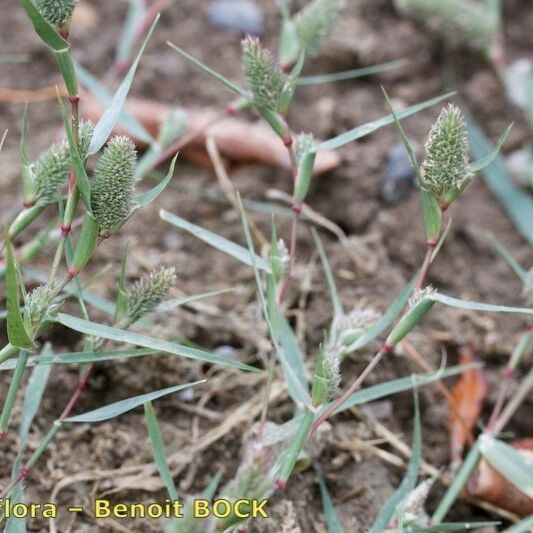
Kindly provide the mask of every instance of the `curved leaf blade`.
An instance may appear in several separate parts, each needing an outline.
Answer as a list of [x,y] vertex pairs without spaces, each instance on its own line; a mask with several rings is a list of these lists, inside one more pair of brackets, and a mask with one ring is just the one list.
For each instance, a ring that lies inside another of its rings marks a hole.
[[266,260],[261,257],[254,254],[253,260],[250,252],[245,248],[221,236],[192,223],[168,211],[160,209],[160,218],[178,228],[186,231],[215,248],[233,257],[243,263],[249,266],[256,266],[267,273],[271,273],[270,266]]
[[122,112],[138,66],[143,53],[158,21],[160,17],[159,14],[152,24],[137,56],[123,80],[114,95],[111,102],[105,110],[95,127],[88,153],[90,155],[94,154],[100,150],[107,140],[118,120]]
[[64,419],[63,422],[76,423],[92,423],[99,422],[111,419],[134,409],[148,402],[162,397],[205,382],[207,380],[203,380],[194,382],[170,387],[122,400],[94,410],[75,416]]
[[59,312],[56,321],[71,329],[85,334],[119,342],[127,343],[155,350],[210,363],[250,371],[259,371],[259,369],[231,359],[219,356],[213,353],[183,345],[155,338],[149,336],[95,323]]
[[[354,128],[337,136],[319,144],[318,149],[323,150],[330,150],[339,148],[351,142],[370,134],[384,126],[391,124],[395,120],[392,114],[388,115]],[[397,119],[402,119],[434,105],[454,95],[456,92],[450,92],[404,109],[396,114]]]

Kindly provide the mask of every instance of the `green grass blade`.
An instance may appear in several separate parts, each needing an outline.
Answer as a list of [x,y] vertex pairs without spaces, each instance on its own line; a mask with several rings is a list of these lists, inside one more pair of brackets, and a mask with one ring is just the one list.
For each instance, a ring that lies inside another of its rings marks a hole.
[[[103,84],[94,76],[90,72],[76,62],[75,67],[80,84],[84,87],[106,107],[111,103],[113,96]],[[118,123],[122,124],[125,130],[132,136],[149,145],[156,141],[153,137],[139,121],[124,108],[118,118]]]
[[126,281],[126,266],[127,258],[128,254],[129,242],[127,241],[123,251],[121,262],[120,274],[118,284],[118,289],[115,307],[115,311],[114,316],[115,320],[120,319],[125,316],[127,309]]
[[93,423],[108,420],[130,411],[148,402],[162,397],[197,385],[205,382],[207,380],[202,380],[194,382],[170,387],[122,400],[82,414],[64,419],[64,422],[75,423]]
[[313,411],[306,410],[294,435],[287,451],[282,455],[281,459],[279,476],[277,476],[276,483],[277,487],[282,488],[285,486],[296,463],[298,457],[306,442],[313,423],[315,419],[315,415]]
[[439,293],[432,294],[430,298],[445,305],[462,309],[488,312],[507,313],[526,314],[533,315],[533,308],[512,307],[508,306],[482,303],[483,302],[476,302],[459,299]]
[[146,9],[144,0],[129,0],[129,7],[116,50],[115,61],[121,64],[126,64],[130,56],[137,37],[137,29],[146,13]]
[[330,266],[321,240],[316,230],[313,227],[311,230],[317,249],[319,253],[323,268],[326,277],[333,306],[334,314],[336,316],[342,315],[343,311],[342,304],[338,292],[333,274]]
[[332,83],[340,81],[351,80],[403,67],[411,62],[407,59],[400,59],[380,64],[342,71],[334,73],[318,75],[300,77],[297,84],[303,86]]
[[207,486],[202,493],[203,498],[207,499],[208,501],[212,500],[220,483],[223,474],[223,470],[219,470],[216,475],[212,478]]
[[90,183],[86,172],[85,165],[81,157],[76,143],[74,137],[71,123],[67,116],[67,114],[64,103],[60,97],[58,97],[58,103],[66,134],[69,146],[70,156],[76,177],[76,183],[86,208],[89,213],[92,215],[90,193]]
[[414,407],[415,411],[414,418],[414,425],[411,457],[404,477],[398,489],[388,500],[381,509],[371,528],[371,533],[380,533],[385,530],[387,526],[395,514],[398,507],[415,487],[418,476],[418,472],[421,458],[421,448],[422,444],[421,435],[421,427],[419,403],[417,393],[415,388],[414,401]]
[[436,524],[440,524],[445,517],[455,501],[459,496],[464,487],[478,463],[481,457],[479,443],[479,438],[474,445],[470,449],[459,470],[437,507],[432,517],[432,523]]
[[490,164],[496,157],[500,151],[503,144],[507,138],[511,129],[513,125],[513,123],[507,127],[503,133],[499,138],[495,147],[489,154],[482,158],[470,164],[469,168],[471,172],[479,172]]
[[7,333],[9,342],[13,345],[20,348],[33,348],[34,344],[28,335],[23,322],[19,300],[19,280],[11,240],[6,240],[6,296],[7,318]]
[[149,336],[95,323],[62,313],[59,313],[56,321],[69,328],[82,333],[119,342],[127,343],[192,359],[248,371],[260,371],[256,368],[212,353],[171,342],[154,338]]
[[[51,366],[38,366],[32,371],[25,391],[21,417],[19,425],[19,435],[18,456],[20,457],[25,447],[28,434],[32,423],[38,411],[50,374]],[[44,347],[40,355],[35,358],[48,356],[51,352],[51,346],[47,343]]]
[[[58,354],[42,354],[38,356],[31,356],[27,363],[27,367],[33,367],[46,366],[58,364],[75,364],[94,363],[138,357],[160,353],[158,350],[141,348],[140,349],[102,351],[90,351],[70,352]],[[0,372],[15,369],[17,359],[10,359],[0,364]]]
[[344,531],[332,500],[328,490],[326,482],[321,472],[317,468],[316,470],[321,498],[325,521],[328,533],[343,533]]
[[251,266],[254,264],[260,269],[268,273],[271,272],[270,266],[266,260],[254,254],[253,259],[251,253],[245,248],[221,236],[192,223],[168,211],[160,209],[160,218],[178,228],[184,230],[213,247],[233,257],[246,265]]
[[[413,378],[410,376],[404,378],[400,378],[368,387],[353,393],[334,413],[339,413],[357,405],[362,405],[382,398],[394,394],[413,389]],[[475,368],[481,366],[478,364],[463,365],[453,366],[433,373],[419,374],[416,375],[416,387],[427,385],[439,380],[459,374],[470,368]]]
[[[394,122],[394,117],[390,114],[379,119],[367,123],[352,129],[324,142],[320,143],[317,149],[326,150],[337,149],[351,142],[370,134],[379,129]],[[456,92],[451,92],[407,108],[397,113],[397,118],[402,119],[434,105],[454,95]]]
[[18,391],[19,391],[23,375],[26,369],[26,365],[30,354],[27,351],[21,350],[16,361],[16,365],[11,379],[6,397],[0,417],[0,435],[5,434],[7,430]]
[[491,466],[522,492],[530,498],[533,498],[533,461],[529,460],[521,453],[511,446],[488,435],[484,434],[479,437],[481,453]]
[[377,322],[364,333],[351,345],[347,348],[347,352],[353,352],[363,347],[375,339],[390,326],[399,315],[407,303],[417,278],[414,276]]
[[158,15],[152,24],[137,56],[123,80],[114,95],[110,103],[103,113],[95,127],[88,153],[90,155],[98,152],[107,140],[118,120],[122,112],[140,60],[155,27],[159,20],[160,16]]
[[165,448],[153,406],[151,400],[144,403],[146,423],[151,442],[154,459],[161,478],[165,485],[170,499],[174,501],[178,500],[178,495],[171,472],[168,465]]
[[173,158],[166,176],[155,186],[147,192],[137,195],[135,200],[141,207],[145,207],[155,200],[163,191],[171,180],[174,174],[175,165],[178,155],[177,153]]
[[275,338],[277,348],[276,352],[281,363],[290,396],[297,404],[301,403],[309,407],[312,405],[312,401],[309,390],[302,353],[291,327],[285,317],[280,314],[275,296],[274,283],[271,275],[268,281],[268,314],[269,318]]
[[[518,230],[529,243],[533,245],[533,196],[513,183],[506,167],[504,159],[498,154],[492,163],[483,170],[485,181],[493,193],[498,199]],[[472,118],[467,116],[467,121],[471,151],[474,157],[480,158],[492,149],[489,141]]]
[[156,307],[155,312],[167,312],[187,304],[228,293],[235,290],[232,288],[224,289],[186,296],[163,301]]
[[236,84],[230,81],[219,73],[209,67],[179,47],[168,41],[167,42],[168,46],[169,46],[178,53],[210,76],[224,85],[232,91],[242,97],[248,100],[249,96],[243,89]]
[[498,240],[494,234],[491,234],[491,240],[494,247],[501,257],[506,261],[509,266],[521,281],[525,282],[527,276],[527,272],[518,262],[511,254],[503,244]]
[[487,521],[483,522],[474,522],[452,523],[442,523],[436,526],[427,526],[427,527],[415,525],[410,525],[405,529],[406,533],[436,533],[450,531],[473,531],[479,528],[493,528],[496,526],[501,525],[501,522],[495,521]]

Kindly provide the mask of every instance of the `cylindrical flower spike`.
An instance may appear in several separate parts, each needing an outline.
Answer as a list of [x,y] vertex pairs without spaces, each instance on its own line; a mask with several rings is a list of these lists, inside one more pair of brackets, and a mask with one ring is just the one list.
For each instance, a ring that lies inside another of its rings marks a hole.
[[176,276],[174,268],[161,268],[143,277],[130,288],[126,295],[127,306],[126,311],[127,318],[133,322],[150,312],[160,303],[167,293],[170,288],[175,282]]
[[43,17],[51,24],[59,26],[64,26],[69,23],[76,4],[76,0],[35,0],[35,5]]
[[30,331],[39,325],[49,310],[51,298],[51,289],[49,285],[39,285],[32,292],[28,294],[25,304],[25,321],[27,322],[27,326]]
[[455,104],[448,104],[441,112],[437,120],[432,127],[425,145],[426,157],[421,168],[423,187],[429,191],[436,199],[443,210],[447,208],[459,195],[472,179],[473,175],[469,168],[469,147],[465,121],[460,109]]
[[253,95],[255,105],[260,109],[264,109],[277,112],[286,82],[286,77],[275,63],[269,51],[261,46],[259,39],[249,36],[242,40],[242,63],[244,74],[248,82]]
[[68,145],[65,140],[53,145],[45,152],[40,157],[35,164],[33,171],[33,194],[37,203],[44,206],[49,205],[57,201],[58,192],[60,187],[64,182],[68,175],[71,167],[71,163]]
[[317,54],[324,43],[330,35],[337,21],[339,15],[344,5],[344,0],[313,0],[302,9],[295,17],[296,30],[301,44],[307,54],[312,56]]
[[131,213],[134,205],[133,197],[136,156],[135,144],[126,136],[117,136],[110,141],[97,163],[93,174],[94,180],[91,192],[91,205],[94,216],[99,223],[101,235],[108,236],[118,230]]

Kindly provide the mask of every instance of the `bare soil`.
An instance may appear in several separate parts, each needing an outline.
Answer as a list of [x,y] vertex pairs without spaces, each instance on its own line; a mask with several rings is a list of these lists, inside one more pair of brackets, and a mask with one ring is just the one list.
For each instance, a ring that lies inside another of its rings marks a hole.
[[[505,149],[519,147],[528,134],[521,112],[507,103],[501,84],[487,63],[466,49],[446,51],[439,39],[396,14],[389,0],[353,0],[320,58],[310,61],[306,74],[330,72],[406,57],[413,62],[406,68],[355,81],[299,89],[290,119],[295,130],[312,131],[322,139],[387,113],[378,85],[383,84],[398,107],[415,103],[444,92],[443,66],[447,57],[453,62],[459,90],[474,116],[494,139],[511,120],[515,123]],[[179,295],[235,286],[236,291],[171,313],[168,317],[154,316],[151,335],[171,338],[185,337],[209,349],[231,348],[240,360],[259,364],[258,341],[265,333],[258,314],[250,270],[159,220],[158,209],[163,207],[240,243],[244,240],[237,215],[223,199],[212,170],[180,161],[174,181],[156,203],[138,213],[117,236],[100,247],[92,272],[107,269],[94,290],[113,299],[118,263],[124,243],[129,240],[128,276],[132,279],[161,264],[177,266]],[[423,259],[424,241],[417,192],[395,206],[384,205],[379,193],[388,151],[400,139],[392,126],[342,149],[343,165],[314,183],[307,203],[348,233],[359,261],[354,262],[332,234],[321,232],[347,309],[363,302],[383,312]],[[212,378],[191,396],[169,396],[156,404],[169,455],[188,449],[187,461],[174,462],[180,494],[198,494],[220,468],[225,481],[232,478],[239,464],[243,438],[259,413],[254,408],[265,381],[174,357],[161,355],[99,365],[76,410],[80,413],[132,395],[203,377]],[[131,479],[129,467],[152,462],[149,443],[141,412],[134,412],[104,424],[65,427],[27,479],[27,499],[46,502],[59,482],[65,483],[55,497],[63,509],[72,504],[87,505],[95,495],[107,494],[115,502],[165,499],[156,474],[146,471]],[[181,0],[165,12],[142,62],[131,94],[186,108],[223,106],[232,96],[183,60],[165,44],[169,39],[234,80],[241,79],[238,35],[210,27],[205,20],[206,0]],[[533,255],[480,178],[451,210],[452,230],[428,278],[435,287],[453,296],[512,305],[521,304],[521,284],[490,245],[488,234],[492,231],[523,265],[532,265]],[[402,476],[403,469],[388,464],[367,450],[342,451],[334,443],[372,439],[376,436],[363,411],[337,416],[328,430],[329,444],[317,458],[347,531],[365,531]],[[486,370],[490,393],[485,406],[490,410],[503,366],[525,322],[521,317],[468,313],[437,306],[409,340],[435,368],[445,352],[449,364],[456,364],[458,347],[472,341]],[[34,34],[17,1],[7,0],[0,23],[2,53],[27,53],[30,59],[22,64],[0,64],[0,85],[14,89],[34,89],[60,82],[54,60]],[[307,358],[312,359],[332,313],[324,277],[316,259],[308,225],[302,224],[299,234],[298,265],[291,295],[296,311],[300,304],[306,320],[297,322]],[[74,57],[99,77],[110,67],[126,8],[126,2],[82,1],[83,15],[71,31]],[[251,531],[326,531],[314,469],[294,475],[285,491],[272,499],[270,521],[252,524]],[[3,224],[12,217],[22,202],[17,147],[23,105],[0,102],[0,131],[10,128],[0,163],[0,219]],[[446,404],[437,388],[425,387],[421,394],[425,459],[440,469],[449,463]],[[36,447],[76,386],[77,369],[57,365],[29,441],[30,450]],[[231,179],[244,198],[266,201],[269,188],[290,192],[289,176],[284,170],[251,165],[231,169]],[[503,4],[509,60],[531,54],[533,14],[529,0],[510,0]],[[30,156],[35,157],[56,136],[60,122],[54,101],[30,105]],[[411,442],[412,395],[402,394],[373,407],[381,422],[406,442]],[[62,510],[57,526],[60,531],[161,531],[162,524],[152,521],[96,524],[89,513],[72,517]],[[401,352],[385,361],[367,382],[373,384],[420,370]],[[404,121],[407,132],[420,147],[438,110],[433,108]],[[205,435],[244,404],[247,410],[234,429],[207,446],[200,446]],[[13,432],[0,447],[0,485],[7,481],[18,441]],[[533,435],[530,398],[518,413],[509,429],[522,438]],[[270,404],[269,419],[278,423],[289,419],[293,411],[290,401],[282,391]],[[364,367],[376,346],[369,347],[342,365],[346,383]],[[265,41],[274,47],[277,21],[273,2],[262,2],[266,17]],[[48,338],[59,348],[75,349],[78,336],[57,326]],[[490,519],[490,515],[475,507],[459,503],[449,519]],[[267,234],[270,217],[258,213],[253,218]],[[207,408],[210,418],[184,410],[184,405]],[[36,268],[47,269],[51,250],[36,260]],[[48,531],[47,522],[31,521],[31,531]],[[288,236],[289,220],[279,217],[280,234]],[[0,375],[0,396],[5,396],[9,375]],[[430,506],[444,489],[436,484]],[[93,319],[109,320],[95,311]]]

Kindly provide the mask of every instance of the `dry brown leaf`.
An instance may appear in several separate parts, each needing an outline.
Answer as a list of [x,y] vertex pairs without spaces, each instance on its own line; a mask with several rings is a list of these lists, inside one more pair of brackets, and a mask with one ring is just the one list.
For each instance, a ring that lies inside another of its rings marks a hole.
[[[471,368],[462,373],[451,391],[452,399],[452,405],[450,406],[448,423],[450,435],[450,440],[452,464],[452,472],[454,467],[460,464],[464,447],[467,442],[471,442],[471,433],[480,415],[484,399],[487,393],[487,384],[482,368]],[[465,345],[459,352],[459,364],[467,364],[475,361],[475,351],[471,345]]]
[[[533,514],[533,500],[508,481],[498,472],[492,468],[488,462],[482,459],[480,463],[470,479],[466,487],[466,494],[471,497],[478,498],[487,501],[512,512],[522,517]],[[529,458],[533,460],[533,437],[512,442],[511,445]]]
[[[188,125],[183,138],[189,138],[190,142],[180,148],[180,155],[196,162],[208,165],[212,164],[204,148],[207,136],[213,137],[222,156],[233,162],[242,163],[255,162],[290,169],[290,162],[287,150],[281,141],[268,127],[261,123],[252,123],[235,117],[223,116],[217,119],[217,113],[211,110],[197,109],[188,109]],[[126,103],[127,110],[155,137],[161,125],[173,109],[168,105],[150,100],[130,98]],[[329,150],[322,150],[317,153],[314,169],[314,175],[320,175],[340,166],[340,157],[337,152]],[[96,123],[103,109],[101,103],[89,93],[83,92],[81,100],[82,114]],[[118,127],[114,133],[127,133]]]

